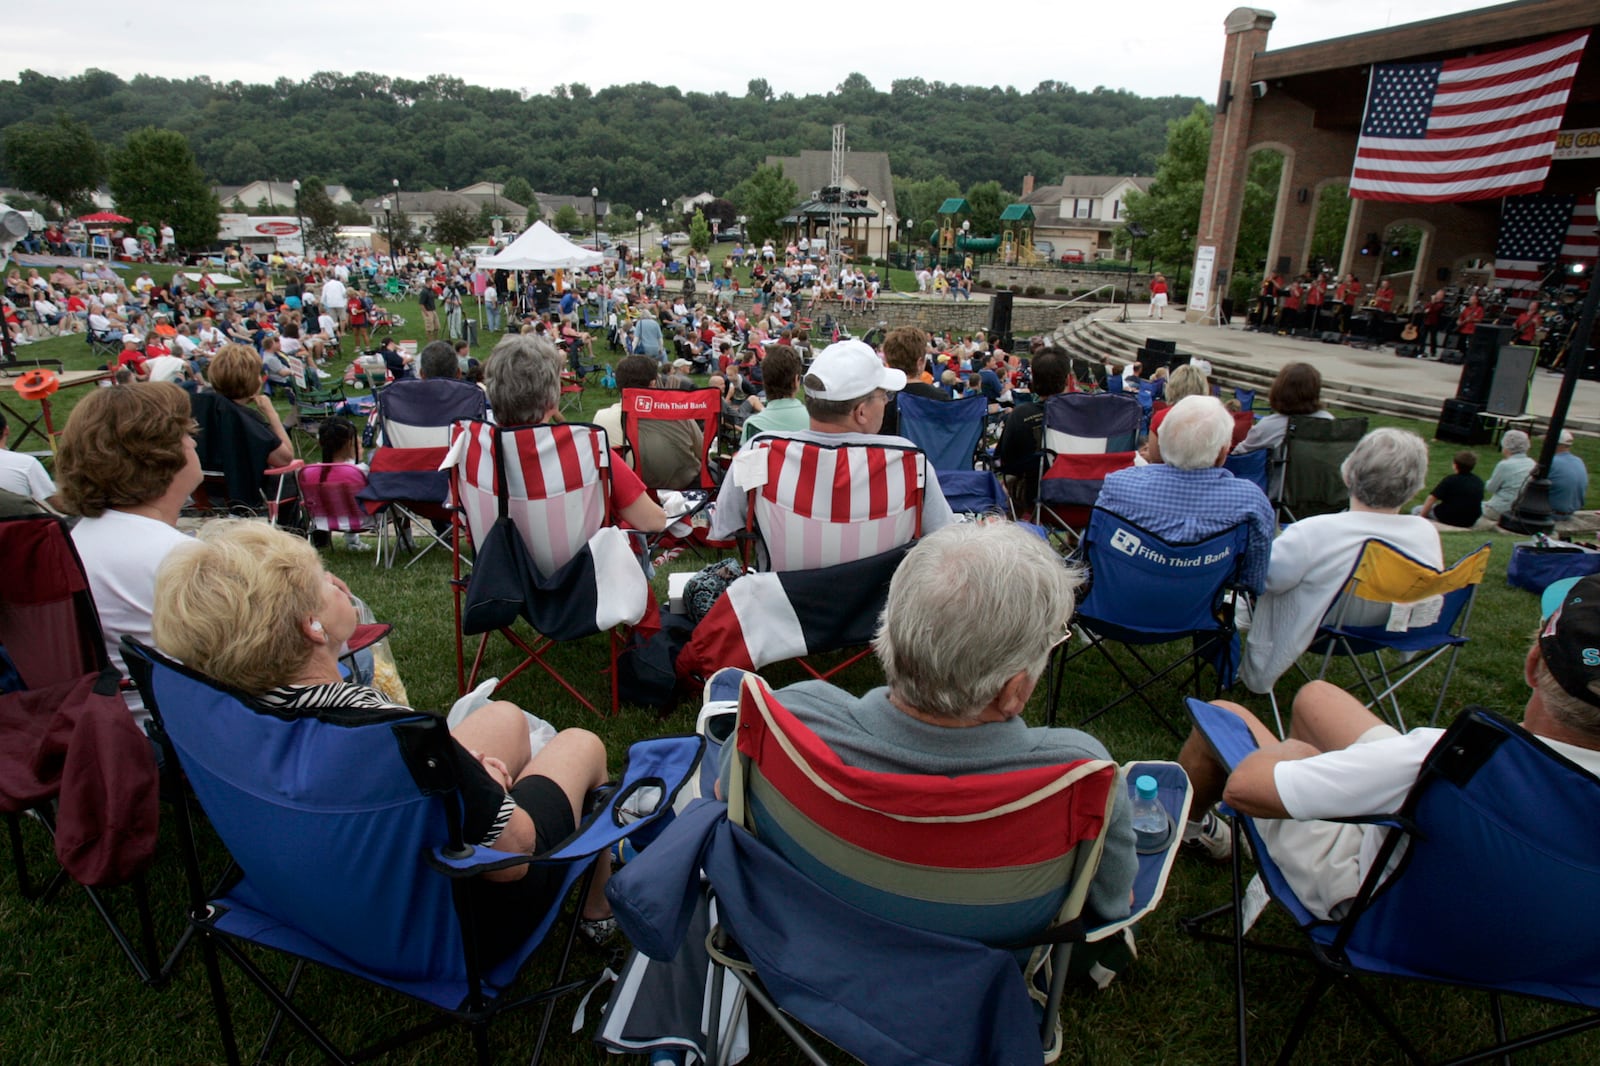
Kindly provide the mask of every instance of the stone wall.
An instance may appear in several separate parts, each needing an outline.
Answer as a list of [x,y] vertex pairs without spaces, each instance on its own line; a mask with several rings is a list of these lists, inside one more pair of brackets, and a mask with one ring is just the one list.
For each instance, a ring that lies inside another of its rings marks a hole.
[[[977,268],[978,281],[987,287],[1012,289],[1016,286],[1041,288],[1045,299],[1076,295],[1108,284],[1116,286],[1119,300],[1122,286],[1129,283],[1130,275],[1125,272],[1075,270],[1052,267],[1041,268],[991,265]],[[1152,274],[1136,271],[1131,276],[1133,300],[1148,299],[1148,287]],[[1095,298],[1111,302],[1109,290]],[[1058,293],[1057,289],[1068,289],[1068,294]]]

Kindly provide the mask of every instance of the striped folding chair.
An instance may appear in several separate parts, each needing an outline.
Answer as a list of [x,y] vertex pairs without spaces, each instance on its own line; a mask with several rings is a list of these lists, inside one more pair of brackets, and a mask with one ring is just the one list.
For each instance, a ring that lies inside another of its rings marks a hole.
[[[782,899],[813,903],[807,952],[766,941],[767,923],[748,914],[738,886],[712,864],[706,867],[726,924],[714,929],[708,943],[715,966],[710,1001],[718,1003],[723,976],[731,972],[760,1006],[779,1006],[865,1061],[936,1061],[902,1047],[898,1058],[874,1049],[883,1033],[909,1040],[949,1041],[943,1061],[1026,1061],[1023,1056],[983,1054],[987,1042],[1005,1039],[1030,1043],[1026,1024],[993,1033],[993,1013],[1011,1002],[972,998],[965,1012],[913,980],[904,994],[887,989],[905,977],[905,961],[890,958],[895,946],[923,933],[975,942],[1013,954],[1035,1005],[1022,1015],[1037,1028],[1036,1061],[1052,1062],[1061,1042],[1059,1006],[1074,947],[1116,937],[1160,902],[1177,848],[1176,832],[1164,846],[1141,855],[1130,916],[1093,925],[1084,909],[1109,829],[1116,788],[1127,788],[1112,761],[1089,759],[1004,773],[957,776],[880,773],[851,766],[787,709],[760,678],[749,673],[741,684],[738,723],[727,783],[728,821],[748,831],[792,868],[797,892]],[[1127,783],[1144,773],[1158,778],[1158,798],[1176,825],[1183,825],[1189,808],[1190,786],[1181,768],[1169,762],[1129,766]],[[816,996],[786,994],[797,988],[828,988],[837,1005],[818,1005]],[[811,1051],[796,1027],[784,1026],[789,1036]]]
[[1084,530],[1106,474],[1133,465],[1143,413],[1137,399],[1114,393],[1066,393],[1046,398],[1038,496],[1035,521],[1073,546]]
[[[459,423],[447,459],[453,503],[460,513],[476,556],[471,581],[462,579],[462,544],[456,536],[454,578],[459,689],[463,694],[476,686],[490,638],[496,630],[526,657],[501,678],[501,687],[532,666],[539,666],[589,710],[604,713],[562,674],[548,655],[556,644],[602,633],[608,634],[611,713],[619,708],[616,665],[623,641],[619,626],[637,624],[653,606],[649,587],[626,534],[614,524],[609,502],[611,450],[601,427],[576,423],[510,427],[474,420]],[[498,618],[474,613],[485,595],[506,608]],[[511,627],[518,616],[528,620],[538,636],[530,642]],[[464,636],[482,635],[469,669],[465,659]]]
[[300,497],[307,521],[307,536],[314,530],[326,533],[377,533],[379,545],[374,560],[377,566],[384,556],[386,521],[382,512],[375,515],[370,512],[358,495],[368,484],[368,474],[354,463],[318,463],[305,466],[297,472]]

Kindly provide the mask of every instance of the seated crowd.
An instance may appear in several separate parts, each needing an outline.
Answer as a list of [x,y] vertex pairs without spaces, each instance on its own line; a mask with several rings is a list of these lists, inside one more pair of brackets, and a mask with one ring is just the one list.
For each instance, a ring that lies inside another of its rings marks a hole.
[[[75,408],[60,440],[56,485],[15,461],[0,462],[0,488],[54,501],[78,519],[73,531],[114,663],[124,635],[152,643],[277,715],[311,715],[331,706],[394,708],[391,697],[341,676],[338,655],[357,624],[351,593],[305,541],[260,522],[217,522],[196,539],[178,531],[179,514],[201,482],[190,393],[214,390],[271,440],[270,465],[289,463],[294,449],[264,385],[311,385],[347,338],[364,351],[378,307],[349,286],[365,274],[373,289],[391,277],[419,290],[429,342],[415,361],[386,340],[373,352],[402,395],[435,396],[482,388],[490,417],[506,427],[558,422],[563,381],[592,374],[594,329],[627,351],[612,371],[618,389],[714,387],[740,447],[730,465],[774,436],[825,445],[915,446],[903,435],[896,397],[985,399],[998,468],[1020,515],[1029,515],[1036,495],[1048,399],[1076,388],[1071,359],[1048,345],[1015,355],[981,332],[962,339],[901,326],[874,345],[841,338],[810,354],[795,302],[871,303],[878,279],[849,269],[835,280],[802,248],[767,248],[747,253],[760,269],[761,298],[752,314],[694,300],[693,280],[712,271],[697,261],[676,300],[666,296],[667,262],[620,262],[561,292],[548,277],[477,271],[463,259],[407,259],[405,271],[373,258],[289,259],[281,292],[269,270],[258,294],[225,295],[211,283],[123,286],[118,276],[6,276],[7,303],[33,312],[18,330],[81,329],[122,350],[116,361],[129,385],[93,390]],[[1053,651],[1068,636],[1082,573],[1021,522],[958,520],[930,468],[917,543],[893,575],[872,648],[887,683],[858,696],[820,680],[780,689],[782,703],[850,767],[953,778],[1109,756],[1102,742],[1078,729],[1031,727],[1022,718]],[[1325,417],[1316,369],[1291,363],[1272,385],[1268,413],[1244,431],[1198,365],[1172,372],[1137,464],[1105,476],[1096,505],[1170,542],[1194,542],[1243,523],[1246,545],[1235,582],[1242,602],[1252,602],[1240,676],[1251,693],[1270,693],[1305,651],[1367,539],[1380,539],[1432,568],[1444,564],[1437,521],[1462,526],[1507,511],[1531,468],[1527,435],[1511,430],[1487,487],[1467,451],[1415,514],[1402,510],[1427,484],[1428,446],[1412,432],[1386,428],[1367,433],[1340,467],[1350,509],[1278,527],[1269,494],[1225,469],[1230,456],[1281,446],[1290,417]],[[1215,802],[1267,819],[1272,856],[1295,865],[1296,886],[1322,916],[1341,913],[1373,857],[1371,829],[1327,820],[1385,812],[1406,790],[1440,731],[1397,733],[1336,687],[1313,681],[1297,694],[1287,740],[1232,703],[1262,746],[1229,776],[1196,736],[1180,756],[1196,796],[1182,839],[1197,855],[1226,859],[1234,844]],[[470,841],[507,852],[536,853],[573,832],[588,793],[608,780],[608,751],[593,732],[568,728],[535,752],[521,707],[496,700],[452,728]],[[1549,622],[1527,656],[1526,728],[1555,751],[1600,774],[1600,677],[1580,645],[1596,638],[1594,579]],[[593,415],[611,442],[610,503],[620,525],[654,534],[669,524],[656,492],[691,487],[701,470],[700,430],[691,422],[653,422],[628,449],[620,402]],[[1137,863],[1126,790],[1119,787],[1087,909],[1094,920],[1126,916]],[[477,886],[490,946],[538,917],[553,888],[545,875],[518,866]],[[476,295],[511,327],[481,366],[441,335],[436,307],[456,313],[462,293]],[[723,477],[707,531],[712,542],[731,542],[748,524],[746,488]],[[584,936],[602,943],[615,927],[605,889],[609,855],[579,906]],[[329,462],[360,459],[348,424],[323,438]],[[967,619],[1015,637],[974,658]],[[929,291],[962,285],[960,270],[929,274]]]

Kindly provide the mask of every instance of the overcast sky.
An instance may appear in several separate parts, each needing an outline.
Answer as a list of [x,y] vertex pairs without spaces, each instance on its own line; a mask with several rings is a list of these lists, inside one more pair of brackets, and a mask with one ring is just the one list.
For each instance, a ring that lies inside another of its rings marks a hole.
[[[765,78],[776,93],[824,93],[856,70],[885,92],[899,78],[1028,89],[1053,79],[1081,89],[1122,88],[1147,96],[1179,94],[1213,98],[1219,78],[1224,19],[1233,6],[1183,0],[1146,0],[1100,5],[1034,0],[990,7],[980,4],[746,4],[726,6],[616,0],[531,7],[520,0],[480,0],[457,7],[432,0],[392,0],[378,5],[283,0],[265,6],[180,8],[105,0],[77,0],[66,13],[35,5],[0,38],[0,76],[12,79],[23,69],[67,77],[94,65],[128,78],[140,73],[181,79],[204,74],[219,81],[269,82],[327,70],[419,78],[440,72],[475,84],[542,95],[558,84],[581,82],[592,88],[643,81],[690,91],[743,93],[750,78]],[[1288,0],[1266,6],[1278,15],[1268,46],[1279,48],[1487,6],[1470,0]]]

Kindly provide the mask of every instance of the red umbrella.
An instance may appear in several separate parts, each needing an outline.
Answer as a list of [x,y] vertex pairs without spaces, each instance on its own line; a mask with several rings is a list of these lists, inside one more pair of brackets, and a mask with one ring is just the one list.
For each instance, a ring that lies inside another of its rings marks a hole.
[[79,216],[78,221],[87,224],[127,224],[133,222],[130,218],[108,211],[102,211]]

